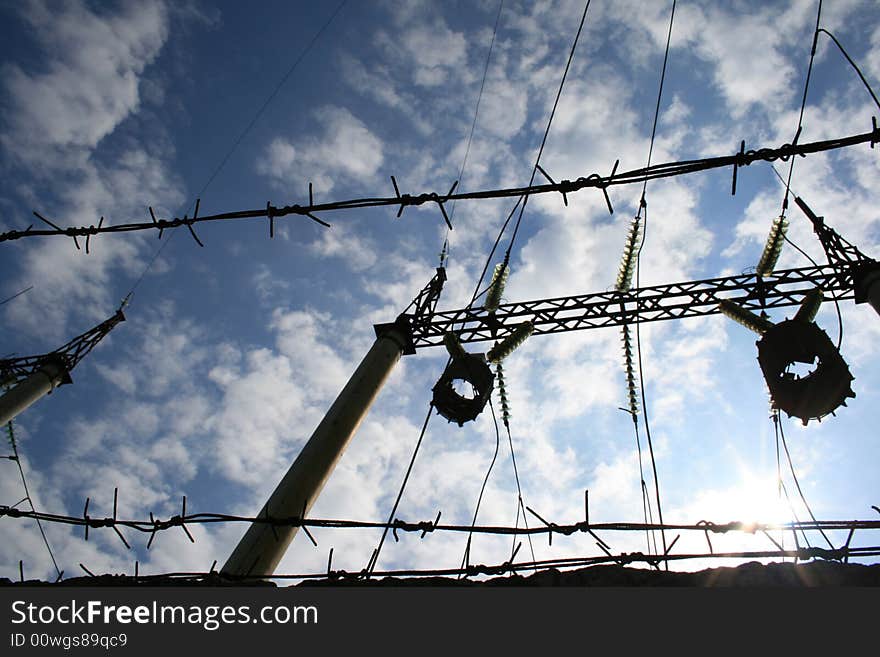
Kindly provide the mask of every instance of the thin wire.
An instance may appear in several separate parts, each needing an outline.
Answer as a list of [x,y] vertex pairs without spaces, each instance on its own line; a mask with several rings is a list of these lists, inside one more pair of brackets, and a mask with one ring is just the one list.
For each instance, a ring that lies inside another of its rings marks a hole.
[[[638,432],[637,416],[632,413],[633,424],[637,447],[638,460],[640,476],[640,494],[642,498],[643,510],[643,516],[646,526],[648,523],[648,508],[647,504],[648,498],[644,473],[642,454],[639,431]],[[646,528],[646,542],[649,552],[651,549],[651,544],[652,532]],[[656,551],[656,537],[654,540],[654,551]]]
[[[780,434],[779,419],[780,417],[778,409],[774,409],[771,418],[774,423],[776,444],[777,466],[778,495],[784,495],[786,501],[792,517],[796,523],[800,523],[800,519],[782,477],[781,471]],[[812,548],[808,535],[802,526],[801,529],[801,534],[807,546]],[[784,541],[785,532],[784,529],[780,528],[781,533]],[[797,529],[793,531],[796,540]]]
[[33,289],[33,286],[29,286],[29,287],[23,290],[0,302],[1,306]]
[[[9,441],[12,447],[14,459],[17,465],[25,494],[32,511],[36,514],[36,510],[28,488],[24,471],[21,463],[21,459],[19,454],[14,436],[13,424],[11,420],[6,425],[9,437]],[[36,523],[57,574],[57,579],[61,579],[63,572],[60,570],[53,552],[39,517],[35,517]]]
[[[839,351],[841,349],[844,332],[842,313],[837,293],[831,291],[830,293],[835,305],[838,322],[838,339],[836,347]],[[812,264],[817,267],[819,266],[813,258],[796,244],[784,233],[783,237],[785,241],[803,256]],[[786,183],[774,166],[770,164],[772,170],[783,184]],[[793,188],[791,191],[797,195]]]
[[[495,431],[495,437],[496,439],[494,453],[489,465],[483,481],[474,511],[471,527],[473,529],[476,525],[478,515],[486,487],[498,455],[500,446],[500,434],[497,419],[492,401],[490,396],[489,405],[491,410]],[[463,569],[469,564],[470,552],[473,530],[468,535],[462,561],[461,569]]]
[[[812,70],[815,56],[820,24],[822,5],[822,0],[819,0],[816,23],[812,44],[808,68],[804,88],[797,129],[793,141],[796,144],[802,130],[804,116]],[[788,207],[788,200],[795,161],[795,157],[791,159],[785,193],[782,205],[782,213],[784,214]]]
[[[664,524],[663,518],[656,462],[653,446],[646,399],[642,353],[640,335],[640,320],[637,314],[635,325],[636,329],[636,346],[639,374],[640,393],[642,404],[642,414],[644,418],[645,430],[652,469],[658,518],[660,525]],[[636,260],[636,290],[638,291],[640,283],[640,257],[646,234],[647,220],[648,214],[646,205],[642,233],[642,240]],[[661,537],[664,554],[667,550],[665,530],[661,529]],[[667,570],[668,570],[668,562],[664,562]]]
[[[498,233],[475,286],[474,293],[470,302],[467,307],[470,308],[476,300],[480,288],[490,265],[491,261],[510,222],[517,209],[520,209],[513,235],[504,256],[505,267],[509,262],[511,251],[516,234],[523,215],[528,193],[520,195],[501,227]],[[578,30],[569,55],[565,69],[539,151],[535,165],[532,170],[528,188],[532,186],[553,119],[578,40],[580,36],[586,15],[590,5],[590,0],[587,1]]]
[[846,59],[859,76],[862,82],[877,106],[880,110],[880,102],[862,72],[846,51],[841,44],[833,34],[824,28],[820,28],[817,32],[823,32],[828,35],[837,46]]
[[[652,469],[658,518],[659,522],[663,526],[663,519],[658,476],[647,407],[640,333],[640,323],[638,315],[636,321],[636,344],[638,363],[640,392],[645,429]],[[664,83],[667,66],[676,5],[677,1],[673,0],[656,104],[646,169],[649,169],[655,140]],[[641,241],[636,256],[636,301],[640,284],[640,261],[646,238],[648,214],[645,196],[648,179],[646,175],[643,185],[642,195],[639,204],[637,217],[641,216],[641,212],[644,208],[644,220],[642,224]],[[661,530],[661,537],[664,554],[668,551],[665,534],[665,530]],[[664,561],[665,567],[668,571],[668,561]]]
[[[504,0],[500,0],[494,24],[492,37],[490,43],[485,63],[479,91],[465,152],[458,177],[459,184],[463,179],[465,170],[474,135],[488,71],[502,11]],[[456,203],[454,199],[450,211],[450,219],[454,218]],[[449,233],[447,227],[447,239]]]
[[302,51],[278,83],[275,88],[253,117],[247,126],[238,137],[221,162],[214,171],[197,196],[201,196],[224,167],[226,163],[245,137],[254,126],[260,117],[280,91],[283,86],[321,36],[326,30],[343,8],[348,0],[342,0],[333,13],[325,22]]
[[433,400],[429,405],[427,413],[417,442],[396,499],[378,545],[373,554],[367,569],[367,575],[372,573],[377,563],[388,532],[390,528],[410,476],[430,419],[434,408]]
[[[320,37],[330,25],[348,1],[342,0],[339,5],[309,42],[289,68],[243,130],[238,136],[195,197],[200,199],[228,162],[231,157],[268,107],[275,98],[281,89]],[[129,296],[131,296],[152,268],[161,253],[176,233],[176,231],[171,231],[168,240],[164,241],[154,253],[147,265],[129,292]],[[190,207],[190,212],[194,207],[195,201]]]
[[[799,483],[787,444],[786,438],[785,438],[782,418],[780,416],[779,427],[780,435],[782,443],[790,468],[791,473],[798,492],[801,499],[812,520],[818,522],[807,501]],[[823,530],[819,528],[820,533],[832,549],[835,548]]]
[[[509,424],[505,422],[509,445],[513,470],[515,477],[515,482],[517,487],[518,499],[517,524],[521,512],[525,528],[529,529],[527,516],[524,504],[521,485],[516,461],[514,448]],[[531,534],[527,534],[527,537],[532,558],[535,562],[535,554]]]
[[[564,86],[566,79],[582,30],[588,10],[590,6],[591,0],[587,0],[574,41],[573,41],[563,74],[539,150],[530,178],[529,187],[533,184],[555,114]],[[505,256],[505,262],[509,262],[509,258],[512,250],[529,196],[527,193],[524,197]]]
[[[646,168],[650,167],[655,140],[657,126],[658,122],[663,89],[667,65],[676,5],[676,0],[673,0],[668,30],[660,81],[654,115],[650,142]],[[641,199],[643,204],[645,200],[645,194],[648,180],[646,176],[643,186]],[[641,210],[641,204],[640,202],[639,213]]]

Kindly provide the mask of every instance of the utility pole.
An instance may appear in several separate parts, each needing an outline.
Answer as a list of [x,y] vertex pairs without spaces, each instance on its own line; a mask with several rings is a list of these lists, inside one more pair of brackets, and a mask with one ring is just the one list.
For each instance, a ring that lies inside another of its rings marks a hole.
[[62,359],[51,356],[41,363],[35,371],[14,386],[0,397],[0,426],[4,425],[13,419],[42,397],[50,393],[59,385],[72,382],[67,369]]
[[114,315],[97,326],[78,336],[54,351],[47,354],[0,360],[0,386],[10,389],[0,397],[0,425],[4,425],[60,385],[72,383],[70,373],[79,362],[119,323],[125,320],[121,307]]
[[407,309],[414,308],[413,314],[402,313],[395,322],[376,326],[376,340],[259,513],[258,518],[266,518],[267,522],[253,522],[220,570],[222,575],[237,576],[271,576],[298,531],[298,526],[272,524],[269,519],[304,519],[402,354],[415,354],[412,339],[413,328],[430,321],[446,277],[445,270],[441,267],[429,283]]

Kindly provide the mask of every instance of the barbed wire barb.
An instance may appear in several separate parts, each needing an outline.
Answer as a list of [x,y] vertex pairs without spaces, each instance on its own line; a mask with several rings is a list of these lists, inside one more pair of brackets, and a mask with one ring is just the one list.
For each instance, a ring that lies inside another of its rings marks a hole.
[[11,230],[0,234],[0,242],[39,236],[65,236],[73,238],[76,248],[80,248],[77,238],[104,233],[129,232],[149,229],[158,230],[160,239],[165,229],[186,225],[199,246],[204,246],[193,229],[193,224],[214,221],[247,219],[265,217],[272,219],[295,214],[305,216],[326,227],[331,225],[315,215],[319,212],[340,211],[372,207],[398,206],[397,217],[401,216],[406,207],[432,202],[439,204],[447,226],[452,227],[443,204],[450,201],[520,197],[548,193],[570,194],[588,188],[595,188],[602,191],[610,213],[614,211],[607,191],[610,186],[641,184],[649,180],[687,175],[719,168],[733,167],[732,191],[735,192],[738,170],[757,161],[788,161],[791,157],[839,149],[866,143],[872,146],[880,140],[880,128],[872,116],[872,128],[869,132],[802,144],[784,144],[777,148],[762,148],[746,150],[745,141],[741,141],[739,151],[732,155],[654,164],[638,169],[617,173],[619,159],[615,161],[610,175],[605,176],[595,173],[570,180],[553,183],[455,193],[457,181],[446,195],[429,192],[414,195],[401,193],[395,177],[391,176],[395,195],[391,197],[370,197],[320,203],[315,203],[311,193],[309,206],[293,205],[274,207],[270,203],[264,208],[200,216],[197,209],[192,218],[185,214],[183,218],[158,219],[150,208],[151,221],[63,228],[34,211],[34,215],[48,225],[49,229],[33,230],[31,225],[25,230]]

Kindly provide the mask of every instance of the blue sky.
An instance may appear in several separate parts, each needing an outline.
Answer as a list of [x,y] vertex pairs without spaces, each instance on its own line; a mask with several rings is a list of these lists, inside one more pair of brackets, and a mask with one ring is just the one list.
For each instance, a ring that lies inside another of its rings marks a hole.
[[[497,2],[348,2],[312,47],[215,178],[213,172],[298,56],[335,10],[336,3],[93,3],[61,2],[2,3],[0,231],[25,228],[36,210],[63,226],[116,223],[188,213],[201,189],[201,214],[307,202],[311,180],[317,201],[391,195],[391,174],[405,192],[446,191],[461,168],[497,11]],[[92,240],[89,256],[63,238],[31,238],[0,244],[0,297],[34,288],[0,308],[3,353],[43,354],[109,316],[140,278],[123,323],[73,373],[74,382],[19,416],[15,426],[35,505],[43,511],[78,514],[88,496],[92,515],[109,515],[116,486],[121,517],[177,514],[184,494],[190,511],[255,514],[372,342],[373,324],[392,320],[432,276],[447,230],[436,207],[409,208],[399,220],[392,208],[327,213],[330,230],[299,216],[277,221],[274,241],[259,219],[197,227],[204,249],[181,231],[147,267],[160,244],[154,234],[103,235]],[[641,329],[645,384],[666,522],[792,519],[777,495],[775,439],[752,333],[720,316],[647,325]],[[506,361],[514,443],[525,503],[559,525],[583,519],[583,489],[590,489],[591,521],[642,521],[636,441],[628,415],[619,330],[597,330],[532,338]],[[817,13],[815,2],[681,2],[677,6],[653,162],[733,153],[742,138],[752,147],[792,141]],[[541,163],[556,180],[645,164],[671,4],[593,1]],[[581,2],[506,2],[503,8],[460,191],[526,184],[583,8]],[[652,182],[647,191],[650,223],[641,263],[642,284],[715,277],[754,268],[784,193],[769,164],[740,170],[737,196],[730,197],[730,170]],[[844,301],[842,353],[852,370],[857,397],[835,417],[804,427],[785,419],[786,434],[804,493],[819,519],[869,519],[878,503],[876,422],[880,321],[870,308]],[[530,199],[513,252],[506,301],[530,300],[611,289],[640,187],[612,188],[613,216],[596,190]],[[313,517],[383,521],[396,495],[446,354],[437,348],[403,358],[311,513]],[[469,523],[496,442],[492,418],[486,413],[463,428],[433,418],[399,511],[399,518]],[[195,526],[195,545],[181,532],[164,532],[147,552],[146,537],[129,532],[130,551],[110,531],[81,532],[53,524],[46,531],[67,575],[80,574],[79,562],[96,572],[159,572],[203,570],[227,558],[245,526]],[[868,255],[880,254],[876,152],[864,146],[797,160],[792,189]],[[801,142],[867,132],[877,108],[829,39],[821,36],[815,62]],[[441,309],[464,307],[511,202],[458,202]],[[875,2],[826,2],[821,24],[841,40],[873,84],[880,80],[880,19]],[[361,570],[379,539],[375,530],[315,530],[318,548],[299,535],[278,571],[321,572],[333,547],[335,568]],[[386,543],[378,568],[457,567],[466,537],[441,533]],[[54,578],[54,569],[33,523],[4,519],[0,576],[17,577],[20,558],[29,577]],[[479,513],[480,524],[513,525],[517,501],[509,450],[504,439]],[[537,559],[600,553],[588,536],[535,541]],[[510,539],[474,538],[471,563],[501,563],[509,557]],[[792,207],[790,238],[815,258],[825,258],[804,217]],[[14,464],[0,465],[0,503],[13,504],[23,496]],[[771,549],[765,536],[716,538],[715,549]],[[616,552],[646,550],[644,535],[602,535]],[[825,304],[816,321],[837,339],[834,304]],[[676,553],[706,550],[700,535],[680,538]],[[777,268],[807,265],[805,258],[786,246]],[[852,544],[876,544],[876,537],[856,534]]]

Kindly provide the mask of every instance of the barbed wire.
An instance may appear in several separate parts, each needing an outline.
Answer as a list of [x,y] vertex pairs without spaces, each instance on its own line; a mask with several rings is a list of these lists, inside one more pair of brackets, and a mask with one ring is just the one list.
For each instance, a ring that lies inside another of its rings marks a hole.
[[[702,520],[695,523],[613,522],[595,523],[589,521],[589,507],[585,506],[584,521],[566,524],[548,521],[528,506],[526,510],[541,522],[542,526],[508,526],[440,524],[440,512],[435,520],[411,522],[395,518],[387,522],[308,518],[304,516],[274,517],[266,515],[255,517],[216,513],[187,513],[185,495],[182,499],[181,513],[165,519],[158,518],[151,512],[148,520],[119,519],[118,513],[118,488],[114,490],[112,515],[102,518],[89,515],[90,498],[86,498],[82,515],[78,516],[23,510],[14,506],[0,505],[0,517],[18,518],[83,527],[85,541],[89,538],[89,529],[112,529],[127,548],[132,549],[121,528],[149,534],[148,550],[158,533],[180,527],[192,543],[196,540],[186,526],[219,523],[262,523],[277,526],[301,527],[310,537],[314,546],[319,545],[307,528],[358,529],[382,529],[399,542],[399,532],[418,533],[423,540],[428,533],[439,532],[517,536],[547,535],[550,546],[554,535],[590,534],[603,555],[535,560],[513,563],[518,550],[504,563],[491,566],[465,563],[459,568],[394,570],[376,571],[375,566],[352,572],[332,569],[332,547],[326,572],[261,576],[234,576],[215,572],[216,560],[208,573],[169,573],[141,576],[135,561],[135,576],[121,575],[134,583],[149,583],[163,580],[213,583],[284,579],[360,580],[375,577],[408,577],[502,575],[527,570],[566,569],[612,563],[623,565],[645,563],[657,569],[662,562],[709,558],[753,559],[793,558],[797,560],[819,559],[847,563],[852,558],[880,557],[880,546],[850,547],[856,530],[880,530],[880,520],[818,520],[775,523],[733,521],[721,523]],[[651,531],[679,532],[664,550],[663,554],[615,552],[596,532],[647,532]],[[716,552],[710,535],[724,535],[732,532],[763,535],[774,545],[774,550],[743,552]],[[829,548],[801,547],[797,532],[848,531],[846,541],[838,548],[829,542]],[[674,554],[672,550],[681,536],[681,532],[703,532],[709,553]],[[787,549],[770,532],[792,533],[796,547]],[[105,577],[94,573],[84,565],[79,565],[90,577]],[[19,563],[20,580],[25,582],[23,561]],[[880,514],[880,506],[871,506],[873,510]]]
[[84,527],[86,541],[89,529],[111,528],[121,536],[118,529],[123,528],[150,534],[152,538],[158,532],[181,527],[190,539],[194,540],[186,525],[225,523],[259,523],[283,526],[347,529],[388,529],[398,541],[398,532],[421,533],[421,537],[433,532],[477,533],[503,535],[568,535],[601,531],[700,531],[705,533],[722,534],[735,531],[749,533],[777,531],[800,531],[861,530],[880,529],[880,520],[818,520],[775,523],[733,521],[718,523],[702,520],[695,523],[653,523],[611,522],[599,523],[584,521],[567,524],[559,524],[547,521],[527,506],[528,511],[542,522],[543,526],[524,527],[442,524],[438,520],[410,522],[396,518],[387,522],[338,519],[317,519],[298,516],[278,517],[264,515],[255,517],[216,513],[186,513],[186,499],[184,495],[181,514],[163,520],[150,513],[149,520],[129,520],[117,518],[118,494],[115,490],[113,516],[100,518],[88,515],[90,498],[87,498],[82,516],[74,516],[18,509],[14,506],[0,505],[0,517],[21,518]]
[[780,148],[745,149],[745,140],[741,141],[739,151],[732,155],[657,164],[625,172],[617,172],[618,159],[607,177],[596,173],[573,180],[555,181],[544,171],[549,183],[521,187],[454,193],[459,181],[455,181],[445,196],[432,192],[416,194],[401,194],[396,178],[391,176],[395,196],[363,198],[315,204],[312,184],[309,183],[309,205],[295,204],[276,208],[269,201],[264,208],[199,216],[199,200],[192,217],[158,219],[149,207],[151,221],[104,225],[103,216],[97,225],[63,228],[39,213],[33,214],[50,228],[34,230],[32,225],[24,230],[12,230],[0,234],[0,242],[39,236],[65,236],[73,239],[76,247],[80,248],[78,238],[85,236],[87,252],[89,239],[97,234],[157,230],[160,239],[165,230],[185,226],[199,245],[204,245],[193,230],[195,224],[213,221],[268,218],[270,238],[274,236],[274,219],[291,215],[307,217],[327,228],[331,225],[315,215],[321,212],[339,211],[371,207],[398,206],[397,218],[408,207],[432,203],[437,204],[448,227],[453,228],[444,206],[449,201],[505,198],[548,193],[560,193],[567,204],[567,194],[590,188],[599,189],[603,193],[609,212],[613,213],[608,187],[632,184],[643,184],[649,180],[679,176],[719,168],[733,167],[731,191],[735,195],[739,168],[757,161],[787,161],[793,157],[869,143],[872,148],[880,139],[876,118],[872,116],[872,130],[866,133],[803,144],[783,144]]
[[[274,574],[270,576],[252,575],[230,575],[216,571],[213,566],[209,571],[172,572],[147,575],[140,575],[136,561],[134,576],[120,573],[96,574],[83,564],[78,564],[88,576],[85,581],[98,580],[120,584],[190,583],[223,585],[271,580],[325,580],[331,582],[357,582],[379,577],[398,578],[512,575],[528,570],[543,572],[551,570],[561,571],[610,564],[621,566],[644,564],[655,566],[664,560],[680,562],[692,560],[736,559],[743,560],[792,558],[795,562],[815,560],[848,562],[849,558],[864,558],[880,556],[880,546],[846,547],[835,550],[811,547],[787,549],[670,554],[661,555],[637,552],[519,562],[508,561],[498,564],[472,564],[462,568],[423,569],[416,568],[375,571],[370,572],[366,568],[360,571],[335,570],[330,567],[324,572],[290,573]],[[70,578],[66,581],[80,582],[84,578]],[[680,571],[666,574],[678,575],[689,574]]]

